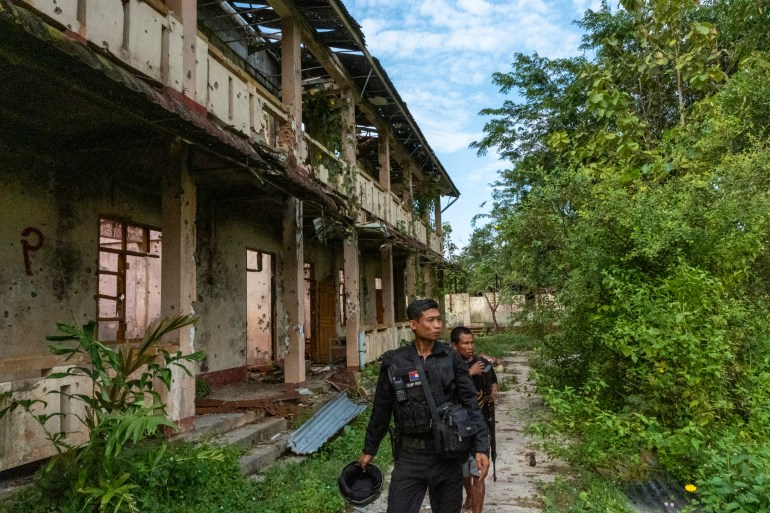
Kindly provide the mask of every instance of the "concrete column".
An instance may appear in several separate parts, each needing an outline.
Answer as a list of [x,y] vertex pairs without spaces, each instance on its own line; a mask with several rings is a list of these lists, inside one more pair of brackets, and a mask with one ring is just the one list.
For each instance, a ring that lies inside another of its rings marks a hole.
[[415,254],[411,253],[406,257],[406,267],[405,271],[406,277],[406,288],[407,304],[409,304],[416,299],[416,258]]
[[422,265],[422,270],[424,286],[425,297],[434,299],[434,288],[432,268],[432,264],[428,263]]
[[[163,181],[162,194],[162,236],[161,283],[161,316],[170,317],[194,312],[194,303],[196,296],[196,267],[195,263],[196,243],[196,189],[187,167],[189,147],[178,138],[170,147],[169,156],[170,161]],[[179,422],[183,429],[190,429],[195,415],[195,380],[177,367],[172,367],[172,386],[166,398],[168,413],[171,419]],[[178,342],[178,350],[185,354],[194,353],[194,328],[188,326],[170,334],[171,340]]]
[[196,99],[197,88],[196,73],[196,45],[198,29],[197,20],[197,0],[167,0],[167,5],[172,14],[180,20],[183,28],[182,32],[183,44],[183,78],[182,91],[185,96],[194,100]]
[[360,319],[360,287],[359,278],[360,270],[359,257],[356,237],[345,239],[343,243],[345,293],[346,315],[346,348],[347,368],[349,372],[357,372],[359,368],[358,334],[361,326]]
[[292,18],[282,18],[281,23],[282,34],[281,39],[281,99],[289,115],[289,126],[281,128],[279,135],[279,144],[296,151],[298,156],[301,152],[302,102],[301,55],[301,31],[296,21]]
[[411,212],[411,204],[413,196],[412,186],[413,182],[413,170],[411,164],[406,164],[403,168],[403,187],[404,191],[403,193],[402,200],[407,210]]
[[394,277],[395,317],[397,322],[402,322],[406,320],[406,310],[405,265],[405,261],[400,259],[393,259]]
[[302,202],[296,198],[288,198],[283,217],[283,288],[284,306],[288,320],[283,339],[284,347],[284,379],[286,388],[296,388],[304,386],[306,380],[305,365],[304,303],[305,295],[304,266],[304,246],[302,226],[302,215],[303,209]]
[[390,164],[390,154],[389,141],[386,133],[380,129],[378,139],[379,171],[379,185],[387,192],[391,192],[391,186],[390,175],[391,171]]
[[395,306],[393,260],[393,248],[392,244],[386,244],[381,247],[382,288],[383,314],[383,323],[392,327],[395,323]]
[[355,119],[355,104],[353,95],[351,90],[347,89],[343,89],[341,95],[343,100],[347,106],[343,111],[341,116],[342,134],[342,146],[343,160],[352,167],[355,167],[357,162],[357,135]]
[[442,220],[440,194],[436,194],[434,202],[434,207],[435,215],[434,213],[435,223],[435,230],[436,234],[440,239],[443,235]]

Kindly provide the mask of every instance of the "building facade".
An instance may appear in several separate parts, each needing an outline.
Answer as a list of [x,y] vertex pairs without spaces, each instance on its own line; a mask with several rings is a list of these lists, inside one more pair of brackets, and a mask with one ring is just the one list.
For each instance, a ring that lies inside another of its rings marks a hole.
[[[343,357],[352,371],[410,336],[405,321],[405,304],[418,294],[433,295],[437,264],[442,262],[441,198],[459,194],[377,59],[368,53],[360,28],[339,0],[263,0],[256,2],[201,0],[0,0],[0,203],[3,213],[0,234],[0,392],[12,391],[16,397],[45,398],[62,430],[76,425],[69,401],[52,401],[47,392],[59,386],[74,394],[87,385],[75,378],[46,379],[64,364],[47,350],[46,335],[55,334],[56,324],[96,321],[100,341],[132,344],[154,318],[192,312],[201,317],[194,327],[179,331],[169,343],[181,352],[206,351],[193,373],[215,386],[246,379],[249,367],[281,365],[287,389],[304,386],[307,362],[326,363]],[[0,419],[0,472],[53,454],[38,425],[20,412]],[[188,429],[194,416],[195,379],[176,373],[167,406],[172,418]]]

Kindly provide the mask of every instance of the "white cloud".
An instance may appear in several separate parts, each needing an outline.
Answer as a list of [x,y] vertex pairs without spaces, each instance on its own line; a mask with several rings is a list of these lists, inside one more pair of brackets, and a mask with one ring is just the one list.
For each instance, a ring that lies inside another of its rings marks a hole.
[[[482,108],[499,106],[503,100],[491,83],[491,73],[509,70],[514,52],[531,53],[536,52],[542,56],[556,58],[577,55],[581,34],[571,20],[580,17],[587,8],[598,9],[601,0],[420,0],[344,0],[348,9],[361,25],[370,51],[379,58],[427,139],[442,161],[463,195],[450,216],[472,215],[491,192],[488,185],[506,165],[493,153],[479,160],[467,145],[483,136],[482,130],[485,120],[477,115]],[[470,231],[469,219],[466,231],[455,223],[457,234],[464,238]]]
[[572,0],[573,7],[576,14],[582,16],[587,9],[591,9],[593,11],[598,11],[601,6],[601,0]]

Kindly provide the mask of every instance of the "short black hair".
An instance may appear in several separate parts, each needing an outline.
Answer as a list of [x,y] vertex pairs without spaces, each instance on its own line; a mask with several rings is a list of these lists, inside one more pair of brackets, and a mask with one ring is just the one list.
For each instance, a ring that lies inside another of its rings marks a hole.
[[451,330],[450,335],[450,341],[454,344],[458,343],[461,335],[473,335],[472,331],[468,328],[464,326],[457,326]]
[[418,299],[414,301],[408,306],[407,311],[407,319],[417,321],[421,318],[423,312],[430,309],[439,309],[438,303],[432,299],[427,298],[423,299]]

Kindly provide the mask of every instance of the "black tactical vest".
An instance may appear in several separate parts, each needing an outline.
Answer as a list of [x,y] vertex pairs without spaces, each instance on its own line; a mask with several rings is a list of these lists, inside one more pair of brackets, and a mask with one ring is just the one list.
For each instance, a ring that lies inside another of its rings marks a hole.
[[422,386],[422,380],[427,378],[436,403],[440,404],[450,401],[456,401],[456,388],[451,349],[441,342],[436,342],[434,350],[423,363],[426,376],[421,376],[414,362],[416,350],[413,346],[407,346],[389,352],[387,360],[383,361],[383,371],[388,372],[389,379],[394,392],[393,396],[396,427],[402,433],[408,435],[425,435],[432,432],[431,422],[432,416]]

